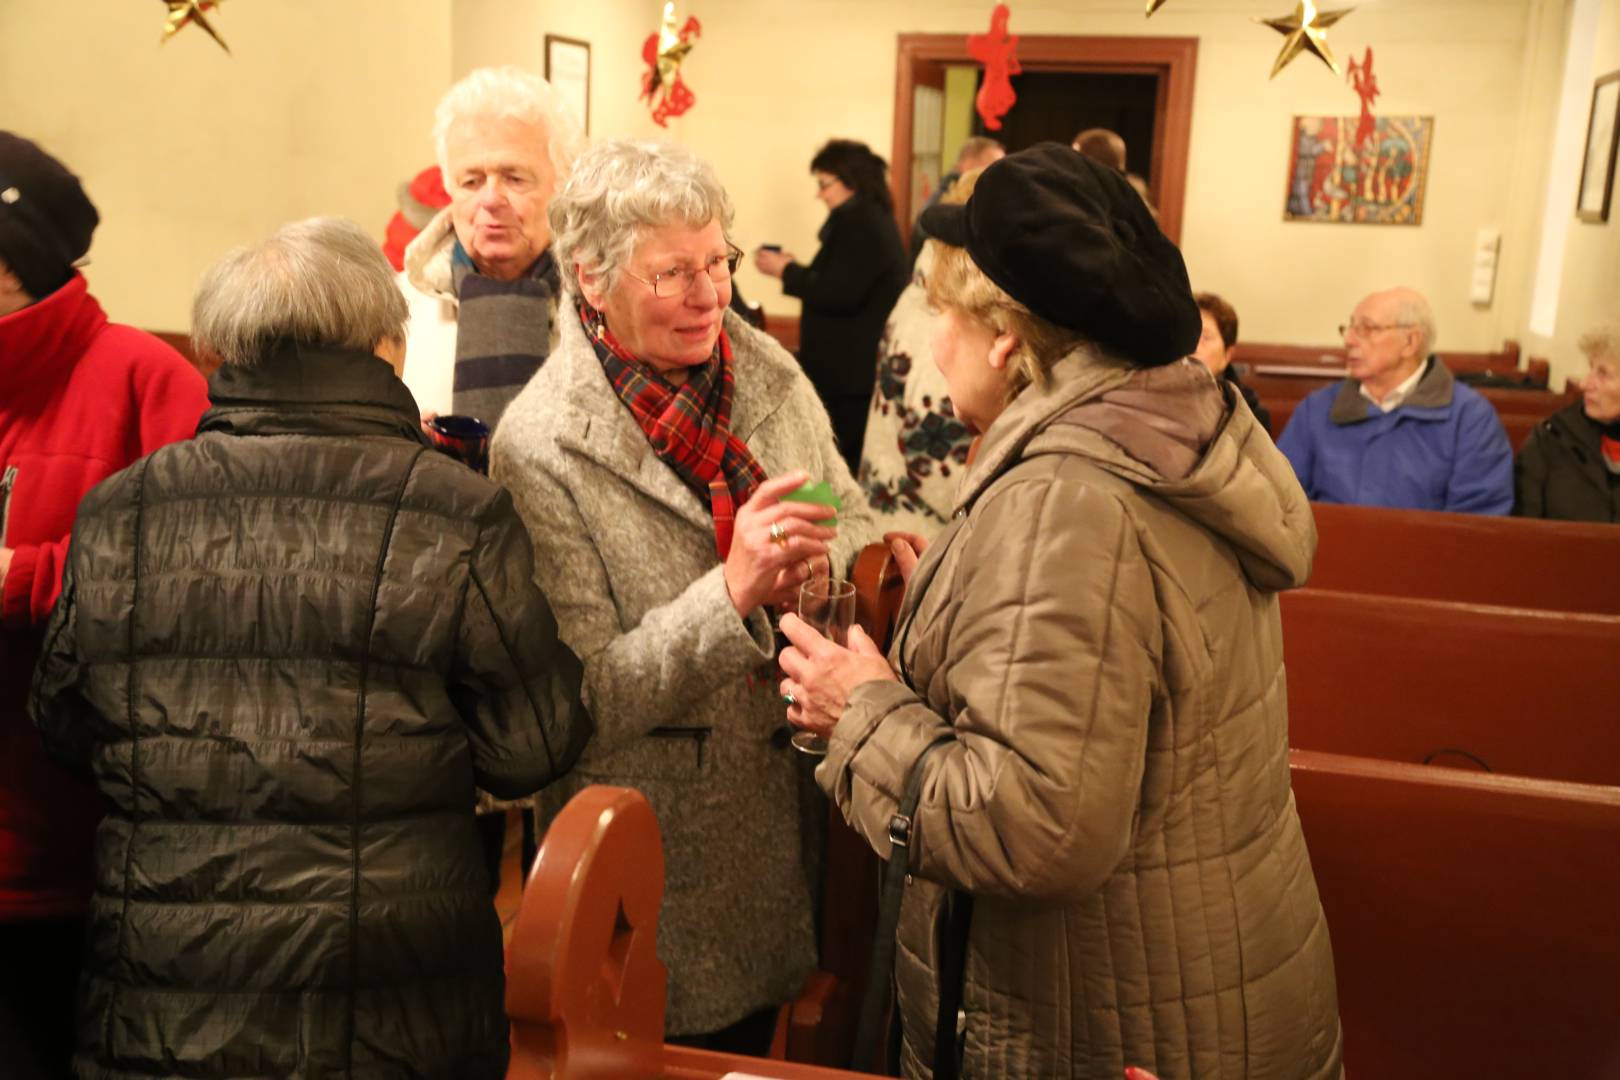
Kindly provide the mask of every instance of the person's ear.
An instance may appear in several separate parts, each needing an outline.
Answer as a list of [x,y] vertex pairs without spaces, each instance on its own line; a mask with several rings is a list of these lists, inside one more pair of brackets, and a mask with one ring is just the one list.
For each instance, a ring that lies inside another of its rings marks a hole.
[[397,376],[402,379],[406,356],[406,341],[402,338],[386,337],[378,341],[372,350],[375,355],[389,364]]
[[588,304],[599,311],[604,307],[606,297],[601,287],[603,278],[593,268],[587,268],[584,264],[576,262],[574,268],[581,293]]
[[1016,335],[1009,332],[1004,332],[997,335],[992,344],[988,357],[988,361],[991,367],[999,371],[1005,370],[1013,353],[1018,347],[1020,343]]

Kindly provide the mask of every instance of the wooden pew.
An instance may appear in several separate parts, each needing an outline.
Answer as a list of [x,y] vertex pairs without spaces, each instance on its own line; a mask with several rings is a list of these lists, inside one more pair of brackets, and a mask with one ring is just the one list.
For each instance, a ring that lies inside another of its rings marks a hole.
[[507,1080],[622,1080],[633,1077],[710,1080],[734,1071],[781,1080],[832,1080],[865,1075],[801,1064],[716,1053],[663,1043],[667,974],[656,953],[657,917],[664,887],[664,864],[658,825],[645,798],[631,789],[592,786],[579,793],[552,821],[526,887],[507,955],[507,1011],[511,1020],[512,1055]]
[[1347,1075],[1392,1080],[1575,1077],[1609,1080],[1620,1076],[1620,990],[1620,875],[1613,870],[1620,847],[1620,789],[1480,774],[1295,750],[1291,754],[1293,789],[1333,942]]
[[[1241,341],[1234,348],[1233,360],[1240,365],[1240,375],[1259,369],[1286,369],[1343,368],[1346,352],[1342,342],[1324,346],[1297,346]],[[1501,350],[1480,352],[1458,351],[1443,351],[1436,353],[1453,373],[1485,372],[1512,377],[1522,377],[1529,385],[1545,387],[1549,384],[1550,364],[1546,359],[1531,357],[1521,366],[1521,353],[1517,341],[1507,340]]]
[[1320,539],[1309,584],[1314,588],[1540,609],[1620,615],[1620,529],[1608,524],[1549,521],[1316,503],[1312,505]]
[[1553,612],[1305,589],[1281,596],[1291,747],[1420,764],[1424,762],[1555,780],[1620,786],[1620,616]]

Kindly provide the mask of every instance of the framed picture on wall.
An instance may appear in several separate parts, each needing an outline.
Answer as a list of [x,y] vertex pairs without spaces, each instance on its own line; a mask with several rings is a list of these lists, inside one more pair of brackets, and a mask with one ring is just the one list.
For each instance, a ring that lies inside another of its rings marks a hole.
[[1283,220],[1287,221],[1379,225],[1421,225],[1434,124],[1433,116],[1381,116],[1362,122],[1355,117],[1294,116]]
[[545,34],[545,77],[562,98],[575,112],[585,132],[589,133],[590,44],[586,41],[550,34]]
[[1594,85],[1577,206],[1577,217],[1587,222],[1604,222],[1608,221],[1616,162],[1617,141],[1620,137],[1620,70],[1599,78]]

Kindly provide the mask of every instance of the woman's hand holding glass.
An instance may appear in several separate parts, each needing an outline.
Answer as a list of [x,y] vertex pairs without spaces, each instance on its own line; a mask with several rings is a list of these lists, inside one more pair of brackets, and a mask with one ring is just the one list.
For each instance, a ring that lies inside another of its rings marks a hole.
[[723,570],[726,587],[735,608],[744,619],[767,602],[784,607],[795,606],[798,588],[817,566],[826,566],[829,542],[837,536],[836,528],[817,523],[827,518],[829,509],[820,504],[782,500],[783,496],[799,488],[809,476],[801,470],[765,481],[737,512],[731,546]]
[[898,679],[883,654],[867,634],[857,625],[850,629],[847,649],[829,640],[796,615],[783,616],[781,628],[792,645],[780,654],[779,663],[785,677],[779,685],[785,701],[791,698],[786,717],[795,727],[828,737],[844,712],[850,692],[858,685],[880,679],[893,681]]

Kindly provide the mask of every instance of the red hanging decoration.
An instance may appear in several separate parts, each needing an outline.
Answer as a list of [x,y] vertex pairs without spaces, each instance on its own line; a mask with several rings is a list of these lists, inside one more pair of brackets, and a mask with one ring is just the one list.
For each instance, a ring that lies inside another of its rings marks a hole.
[[1375,119],[1371,110],[1371,104],[1379,95],[1379,90],[1373,70],[1373,53],[1370,45],[1366,50],[1362,61],[1351,60],[1348,67],[1348,79],[1361,101],[1360,117],[1354,141],[1355,146],[1359,151],[1367,139],[1373,135],[1375,128]]
[[681,115],[695,104],[695,96],[682,79],[679,68],[693,46],[693,41],[701,35],[701,26],[697,17],[689,17],[678,32],[675,28],[674,1],[670,0],[664,5],[660,31],[648,36],[643,45],[642,56],[649,69],[641,76],[641,99],[653,105],[652,117],[655,123],[667,127],[667,117]]
[[969,55],[984,65],[985,75],[976,99],[976,109],[988,130],[995,131],[1002,129],[1001,119],[1017,101],[1010,79],[1011,75],[1021,74],[1021,67],[1015,53],[1019,36],[1007,34],[1007,25],[1011,13],[1005,3],[999,3],[993,9],[989,33],[969,35],[967,42]]

